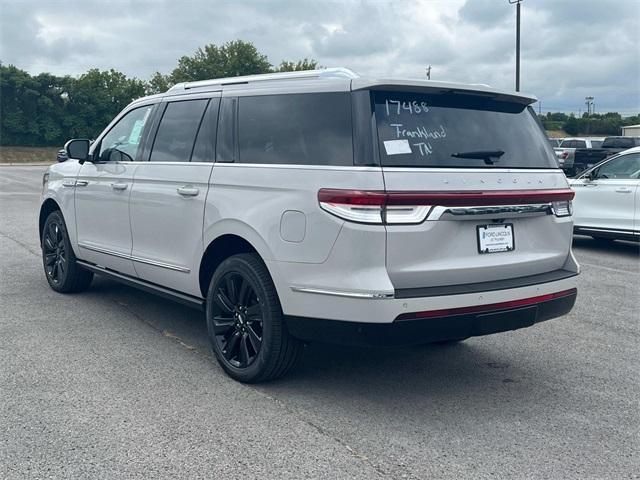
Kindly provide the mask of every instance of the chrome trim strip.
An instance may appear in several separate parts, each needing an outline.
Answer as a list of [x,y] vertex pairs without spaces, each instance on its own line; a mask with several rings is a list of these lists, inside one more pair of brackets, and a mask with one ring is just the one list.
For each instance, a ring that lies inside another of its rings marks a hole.
[[453,219],[468,216],[491,215],[503,215],[507,214],[511,215],[515,214],[519,216],[528,216],[549,215],[553,213],[551,204],[525,204],[521,205],[495,205],[464,207],[449,207],[435,206],[428,216],[426,220],[439,220],[448,218]]
[[241,168],[239,167],[256,168],[283,169],[310,170],[326,170],[349,171],[364,171],[381,172],[382,168],[378,166],[342,166],[320,165],[287,164],[269,164],[247,163],[221,162],[214,163],[214,168],[221,167],[229,168],[230,167]]
[[78,243],[79,247],[96,252],[110,255],[116,257],[143,263],[184,273],[190,273],[191,270],[188,268],[168,263],[162,262],[122,253],[96,246],[85,243]]
[[85,243],[79,242],[78,245],[81,248],[99,253],[110,255],[116,257],[131,260],[131,255],[118,252],[100,247]]
[[307,287],[291,286],[291,291],[302,293],[308,293],[343,297],[365,299],[380,300],[394,298],[394,293],[382,292],[361,292],[349,291],[331,290]]
[[191,270],[188,268],[180,266],[157,261],[135,256],[131,256],[131,260],[137,262],[144,263],[150,265],[159,267],[184,273],[190,273]]
[[385,172],[408,172],[415,173],[419,172],[440,173],[482,173],[486,174],[499,173],[509,173],[513,174],[518,173],[551,173],[558,174],[563,172],[560,168],[542,168],[538,169],[532,168],[510,168],[506,167],[502,168],[494,168],[462,167],[458,168],[446,167],[391,167],[385,166],[383,168]]

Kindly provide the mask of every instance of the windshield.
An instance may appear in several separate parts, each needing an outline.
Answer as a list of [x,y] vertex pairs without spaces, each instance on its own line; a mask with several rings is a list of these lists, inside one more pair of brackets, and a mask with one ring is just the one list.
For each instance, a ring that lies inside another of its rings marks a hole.
[[381,161],[383,166],[408,167],[471,167],[494,168],[557,168],[553,151],[540,125],[531,109],[521,104],[496,101],[490,97],[457,93],[431,94],[388,92],[374,92],[375,112]]

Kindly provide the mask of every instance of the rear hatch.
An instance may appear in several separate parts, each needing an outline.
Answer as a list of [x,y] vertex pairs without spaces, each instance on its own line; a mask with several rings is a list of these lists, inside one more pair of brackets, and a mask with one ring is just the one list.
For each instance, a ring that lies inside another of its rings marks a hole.
[[412,289],[473,284],[513,279],[561,271],[569,255],[572,235],[569,200],[573,197],[562,171],[558,169],[553,152],[535,115],[529,106],[531,99],[514,97],[502,98],[490,94],[452,91],[429,93],[389,91],[373,91],[379,150],[387,197],[387,245],[386,262],[389,275],[396,289]]

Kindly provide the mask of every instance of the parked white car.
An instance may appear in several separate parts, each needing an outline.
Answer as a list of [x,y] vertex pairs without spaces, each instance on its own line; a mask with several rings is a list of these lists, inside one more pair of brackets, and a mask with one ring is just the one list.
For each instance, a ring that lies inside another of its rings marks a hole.
[[585,172],[576,179],[570,180],[570,184],[576,193],[573,205],[574,211],[574,233],[589,235],[596,239],[621,239],[640,240],[640,147],[635,147],[603,161]]

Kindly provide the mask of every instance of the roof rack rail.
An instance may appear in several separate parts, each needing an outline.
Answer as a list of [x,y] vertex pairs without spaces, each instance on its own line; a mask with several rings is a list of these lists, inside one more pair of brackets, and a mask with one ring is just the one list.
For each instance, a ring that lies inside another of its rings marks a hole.
[[322,78],[337,78],[350,79],[359,78],[358,74],[349,69],[340,67],[312,70],[284,72],[231,77],[190,82],[179,83],[171,87],[167,92],[174,92],[180,90],[189,90],[214,86],[219,86],[237,84],[245,84],[257,82],[303,79]]

